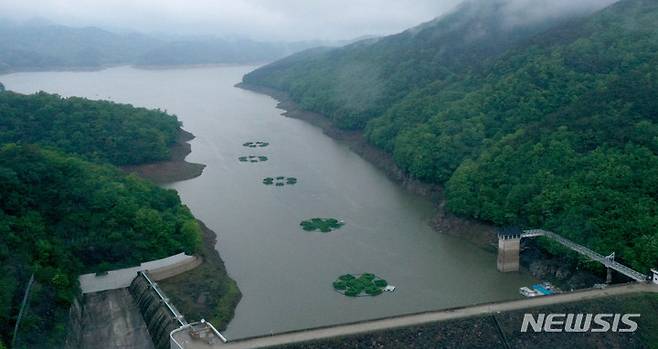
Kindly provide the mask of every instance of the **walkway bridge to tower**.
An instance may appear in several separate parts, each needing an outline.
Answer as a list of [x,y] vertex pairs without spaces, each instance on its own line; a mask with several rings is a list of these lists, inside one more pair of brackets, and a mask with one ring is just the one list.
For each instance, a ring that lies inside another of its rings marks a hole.
[[614,270],[638,282],[647,282],[649,277],[622,264],[614,261],[614,254],[608,256],[604,256],[588,248],[563,237],[553,232],[539,229],[528,230],[508,229],[503,229],[499,234],[498,262],[497,263],[499,272],[519,271],[519,262],[520,240],[523,238],[527,238],[543,236],[552,240],[576,252],[602,264],[610,270]]

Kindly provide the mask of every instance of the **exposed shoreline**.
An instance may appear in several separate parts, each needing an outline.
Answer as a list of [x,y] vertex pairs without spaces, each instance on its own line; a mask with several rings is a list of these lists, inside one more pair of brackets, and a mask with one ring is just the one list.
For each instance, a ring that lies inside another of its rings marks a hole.
[[283,92],[268,88],[240,83],[236,87],[270,96],[279,102],[276,107],[285,111],[282,115],[292,118],[303,120],[321,128],[326,135],[347,144],[351,150],[381,170],[391,179],[407,190],[421,196],[428,198],[436,208],[436,212],[430,224],[435,231],[461,237],[478,246],[487,249],[493,249],[497,242],[497,234],[495,226],[469,219],[454,216],[444,209],[445,201],[443,188],[438,185],[425,183],[411,177],[396,165],[391,155],[367,142],[362,132],[341,130],[333,126],[329,119],[320,114],[303,110]]
[[196,320],[205,319],[209,321],[220,330],[224,330],[233,317],[236,308],[242,296],[236,282],[229,276],[224,263],[215,246],[219,237],[214,231],[210,229],[201,221],[197,220],[202,232],[202,240],[199,255],[204,261],[196,268],[185,273],[163,280],[158,283],[176,306],[188,320]]
[[[429,199],[436,209],[430,224],[436,232],[459,237],[479,248],[492,252],[497,252],[497,228],[493,225],[472,219],[456,216],[446,211],[443,187],[439,185],[425,183],[413,178],[407,174],[395,164],[392,155],[368,143],[361,131],[347,131],[336,128],[327,117],[318,113],[303,110],[284,92],[265,87],[239,83],[235,87],[270,96],[278,101],[277,108],[284,110],[283,116],[302,120],[321,128],[326,135],[347,144],[351,150],[381,170],[392,180],[411,192]],[[523,252],[520,256],[522,270],[529,273],[536,278],[551,281],[563,289],[578,289],[591,287],[595,283],[599,283],[604,280],[591,272],[580,270],[572,266],[565,257],[549,255],[537,246],[535,239],[527,239],[523,244]]]
[[[203,261],[198,267],[185,273],[160,281],[160,285],[177,307],[188,320],[199,320],[204,318],[212,322],[214,326],[221,330],[225,329],[228,324],[233,317],[235,309],[242,295],[235,281],[229,276],[222,259],[215,247],[219,235],[197,219],[202,234],[199,255]],[[188,162],[184,160],[191,152],[190,141],[196,137],[190,132],[181,129],[178,139],[170,148],[171,156],[169,160],[140,165],[121,167],[125,172],[135,174],[142,178],[149,180],[159,185],[192,179],[201,175],[206,165]]]
[[201,176],[206,165],[188,162],[184,159],[191,153],[191,146],[189,142],[196,137],[193,134],[182,129],[180,129],[179,137],[170,149],[172,157],[168,160],[138,165],[123,166],[121,167],[125,172],[137,174],[139,176],[160,185],[187,180]]

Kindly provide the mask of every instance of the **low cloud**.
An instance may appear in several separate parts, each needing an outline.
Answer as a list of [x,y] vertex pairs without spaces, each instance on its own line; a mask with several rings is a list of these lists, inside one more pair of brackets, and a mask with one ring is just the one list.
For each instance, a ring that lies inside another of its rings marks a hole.
[[83,26],[100,26],[108,28],[123,28],[136,31],[190,34],[210,34],[226,36],[231,35],[267,40],[344,39],[365,35],[394,33],[437,16],[455,6],[461,0],[325,0],[319,1],[295,0],[95,0],[23,0],[19,1],[0,1],[0,15],[22,20],[38,17],[66,25]]
[[532,0],[507,0],[505,7],[506,18],[507,24],[514,26],[521,25],[544,19],[553,18],[559,18],[571,14],[583,14],[590,13],[603,8],[617,1],[618,0],[552,0],[548,1]]
[[[112,29],[123,29],[150,33],[207,34],[244,37],[262,40],[348,39],[364,35],[381,35],[395,33],[437,17],[458,5],[462,0],[229,0],[23,0],[19,1],[0,1],[0,16],[18,20],[28,20],[36,17],[71,26],[99,26]],[[559,16],[571,11],[582,11],[594,8],[602,8],[613,0],[510,0],[507,5],[510,23],[534,20],[548,16]]]

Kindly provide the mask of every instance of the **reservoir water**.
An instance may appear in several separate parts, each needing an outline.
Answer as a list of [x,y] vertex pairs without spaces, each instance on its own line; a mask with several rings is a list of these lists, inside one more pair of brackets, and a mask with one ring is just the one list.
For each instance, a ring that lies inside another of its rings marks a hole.
[[[186,129],[196,135],[188,161],[207,164],[203,176],[168,186],[178,191],[193,213],[218,234],[217,248],[230,274],[237,282],[244,296],[225,334],[233,339],[371,318],[519,298],[518,288],[534,281],[527,275],[516,273],[503,274],[496,271],[496,256],[458,238],[434,232],[428,224],[434,211],[430,202],[400,188],[376,168],[349,150],[347,146],[324,135],[321,130],[300,120],[283,117],[272,98],[233,87],[244,74],[255,68],[247,66],[220,66],[215,67],[151,70],[142,70],[126,67],[89,72],[51,72],[19,73],[0,76],[7,89],[25,93],[41,90],[66,96],[83,96],[166,110],[177,115]],[[373,272],[399,288],[395,292],[376,297],[348,298],[335,292],[331,284],[340,274]],[[301,231],[299,221],[314,217],[337,217],[347,222],[342,229],[326,234]],[[295,186],[276,187],[262,185],[262,178],[279,176],[297,177],[299,181]],[[242,163],[238,156],[265,155],[270,161],[259,163]],[[248,141],[267,141],[270,147],[253,149],[242,147]]]

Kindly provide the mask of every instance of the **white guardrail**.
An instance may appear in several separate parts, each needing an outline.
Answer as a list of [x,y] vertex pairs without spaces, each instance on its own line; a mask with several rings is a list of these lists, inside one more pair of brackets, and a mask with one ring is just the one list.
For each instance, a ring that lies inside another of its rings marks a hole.
[[209,322],[202,319],[201,321],[188,324],[182,326],[177,329],[173,330],[170,334],[170,341],[173,349],[185,349],[183,345],[176,340],[175,335],[177,333],[186,330],[191,329],[193,326],[201,324],[201,325],[208,326],[215,335],[220,338],[223,343],[227,343],[228,339],[224,336]]

